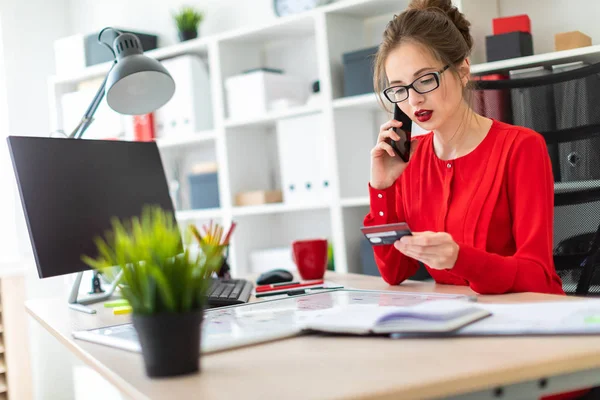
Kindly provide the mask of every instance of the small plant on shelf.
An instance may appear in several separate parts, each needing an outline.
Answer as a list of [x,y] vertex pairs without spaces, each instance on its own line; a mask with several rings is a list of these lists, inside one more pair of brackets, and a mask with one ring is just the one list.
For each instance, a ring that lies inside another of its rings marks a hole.
[[180,41],[184,41],[196,38],[198,35],[198,30],[199,24],[204,20],[204,13],[190,6],[183,6],[178,12],[173,14],[174,19],[178,30]]

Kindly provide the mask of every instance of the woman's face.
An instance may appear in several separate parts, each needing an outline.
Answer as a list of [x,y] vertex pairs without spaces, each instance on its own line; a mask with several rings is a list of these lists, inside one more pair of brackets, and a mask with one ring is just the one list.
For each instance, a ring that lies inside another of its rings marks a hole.
[[[439,87],[427,93],[422,94],[418,93],[412,88],[408,90],[408,99],[397,103],[401,110],[421,127],[427,131],[437,130],[444,126],[449,117],[453,117],[459,109],[463,98],[463,84],[466,84],[466,77],[463,82],[448,69],[439,75]],[[422,76],[429,73],[442,71],[445,66],[435,59],[429,51],[419,44],[406,42],[398,46],[390,52],[385,62],[385,70],[390,86],[403,85],[409,85]],[[419,88],[435,87],[435,80],[431,82],[432,76],[422,78]]]

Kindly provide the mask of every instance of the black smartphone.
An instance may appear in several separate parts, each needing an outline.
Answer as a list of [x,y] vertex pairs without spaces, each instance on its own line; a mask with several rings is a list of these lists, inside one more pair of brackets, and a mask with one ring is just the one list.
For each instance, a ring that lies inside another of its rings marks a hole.
[[402,122],[402,128],[392,128],[399,136],[400,140],[396,141],[389,139],[386,140],[391,146],[395,152],[404,162],[408,162],[410,157],[411,128],[412,124],[412,120],[399,108],[397,104],[394,104],[394,119],[398,121]]

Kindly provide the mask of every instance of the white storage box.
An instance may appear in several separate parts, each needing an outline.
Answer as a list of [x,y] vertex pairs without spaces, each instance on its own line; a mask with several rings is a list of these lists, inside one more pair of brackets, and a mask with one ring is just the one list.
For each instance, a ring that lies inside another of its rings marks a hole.
[[279,248],[265,249],[252,251],[250,254],[250,271],[253,273],[261,273],[280,268],[285,269],[293,273],[298,269],[292,259],[292,251],[290,247]]
[[279,162],[281,173],[281,181],[284,204],[299,204],[329,202],[331,198],[331,171],[332,153],[328,150],[323,115],[319,113],[310,115],[279,120],[276,125]]
[[73,74],[79,72],[86,67],[85,46],[85,36],[82,34],[76,34],[70,36],[58,39],[54,43],[54,53],[56,74],[62,76],[72,75]]
[[169,102],[155,112],[155,132],[157,137],[161,138],[192,134],[213,128],[212,107],[209,72],[205,63],[201,58],[195,55],[185,55],[161,61],[162,65],[167,69],[175,81],[176,87],[175,93]]
[[269,71],[259,70],[226,78],[225,85],[227,96],[227,103],[228,117],[231,119],[243,119],[266,113],[281,100],[285,99],[289,105],[293,106],[305,104],[308,94],[308,84],[301,79],[293,76]]

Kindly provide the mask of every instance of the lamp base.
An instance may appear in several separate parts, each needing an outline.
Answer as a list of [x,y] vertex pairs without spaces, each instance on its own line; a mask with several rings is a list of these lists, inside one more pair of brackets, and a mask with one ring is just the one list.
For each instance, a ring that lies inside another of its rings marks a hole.
[[[81,281],[84,272],[78,272],[69,297],[68,301],[70,309],[90,314],[95,314],[97,311],[87,306],[87,305],[104,301],[109,299],[114,293],[122,274],[122,269],[117,275],[107,291],[86,297],[82,299],[78,299],[79,289]],[[97,276],[93,277],[97,279]]]

